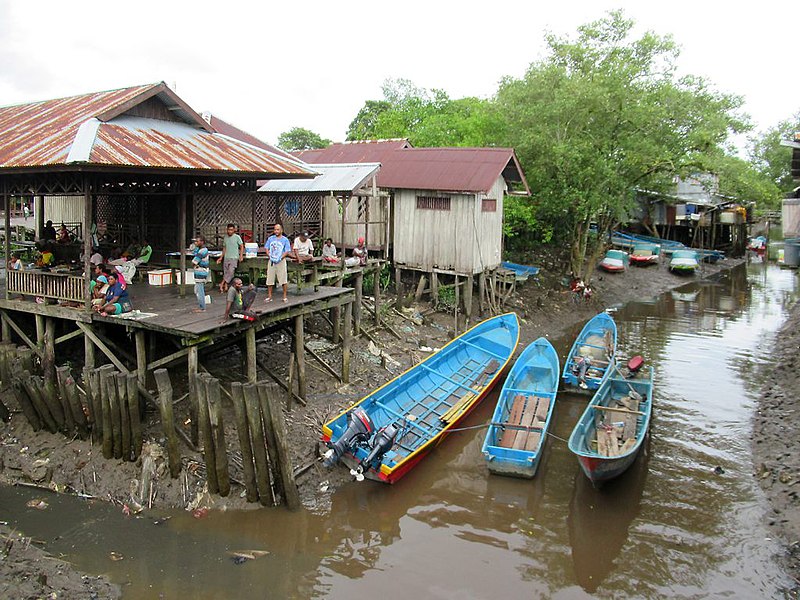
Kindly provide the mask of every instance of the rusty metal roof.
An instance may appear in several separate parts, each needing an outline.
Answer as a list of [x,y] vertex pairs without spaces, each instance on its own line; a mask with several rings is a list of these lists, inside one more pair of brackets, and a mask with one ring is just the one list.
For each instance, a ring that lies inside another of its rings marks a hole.
[[321,174],[314,179],[294,180],[272,180],[259,188],[258,192],[275,193],[316,193],[343,192],[351,193],[366,184],[379,170],[381,166],[379,163],[343,163],[339,164],[315,164],[309,166]]
[[324,149],[299,152],[298,156],[310,164],[347,162],[381,162],[381,169],[377,176],[379,186],[385,188],[488,193],[499,177],[504,177],[507,181],[521,184],[527,194],[531,193],[513,148],[412,148],[404,139],[381,142],[335,144]]
[[[43,168],[55,166],[104,166],[251,173],[263,177],[313,177],[316,173],[295,158],[287,158],[271,151],[219,133],[163,83],[153,84],[28,104],[0,108],[0,168]],[[153,98],[160,102],[172,120],[135,116],[128,111]]]

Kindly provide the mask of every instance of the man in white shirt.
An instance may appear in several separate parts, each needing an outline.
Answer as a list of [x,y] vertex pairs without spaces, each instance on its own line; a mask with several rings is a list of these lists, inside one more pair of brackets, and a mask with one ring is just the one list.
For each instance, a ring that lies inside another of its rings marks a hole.
[[308,237],[308,232],[304,231],[295,239],[293,244],[294,258],[299,262],[306,262],[313,259],[313,249],[314,249],[312,241]]

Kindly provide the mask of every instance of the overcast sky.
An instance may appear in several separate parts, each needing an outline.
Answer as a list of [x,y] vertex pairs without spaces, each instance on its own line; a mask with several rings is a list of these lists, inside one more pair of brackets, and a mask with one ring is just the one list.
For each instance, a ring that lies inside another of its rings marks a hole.
[[681,47],[680,71],[706,77],[721,91],[742,95],[757,129],[767,128],[800,112],[800,79],[796,68],[798,52],[797,28],[800,23],[800,0],[739,3],[697,0],[665,2],[632,1],[480,2],[448,2],[409,0],[402,2],[236,2],[141,0],[137,2],[0,0],[0,106],[143,84],[164,80],[197,111],[208,111],[271,143],[292,126],[303,126],[335,141],[343,141],[348,125],[366,100],[381,98],[381,83],[388,78],[406,78],[423,88],[442,88],[452,97],[493,95],[502,76],[521,77],[530,63],[543,55],[543,32],[573,35],[578,25],[600,18],[609,10],[620,8],[637,23],[637,30],[672,35]]

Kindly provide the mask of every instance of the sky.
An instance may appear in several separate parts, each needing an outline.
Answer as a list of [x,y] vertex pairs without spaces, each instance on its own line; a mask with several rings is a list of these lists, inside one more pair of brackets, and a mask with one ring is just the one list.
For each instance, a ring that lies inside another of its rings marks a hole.
[[618,8],[635,21],[637,35],[648,30],[673,37],[681,49],[679,72],[706,77],[718,91],[744,96],[745,108],[758,132],[800,113],[800,79],[796,72],[796,28],[800,18],[800,0],[737,3],[702,0],[663,2],[607,0],[544,2],[507,0],[503,3],[460,1],[348,2],[218,2],[175,0],[125,2],[103,1],[0,0],[0,106],[164,81],[198,112],[208,111],[270,143],[294,126],[304,127],[334,141],[343,141],[350,122],[367,99],[381,99],[381,85],[387,78],[407,78],[419,87],[444,89],[453,99],[467,96],[492,97],[502,77],[522,77],[530,63],[543,57],[545,32],[573,37],[578,26],[595,20]]

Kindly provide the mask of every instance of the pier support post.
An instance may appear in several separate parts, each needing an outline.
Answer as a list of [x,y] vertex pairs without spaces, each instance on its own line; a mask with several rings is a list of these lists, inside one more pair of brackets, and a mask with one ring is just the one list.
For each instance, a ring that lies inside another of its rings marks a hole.
[[96,369],[96,361],[95,346],[93,342],[90,337],[85,334],[83,335],[84,345],[84,366],[89,369]]
[[[341,306],[337,306],[330,309],[330,317],[332,325],[332,341],[335,345],[339,343],[341,335]],[[343,277],[341,276],[335,281],[334,287],[342,287],[343,283]]]
[[403,305],[402,275],[402,271],[399,267],[395,267],[395,280],[396,302],[396,308],[401,309]]
[[245,331],[246,345],[246,371],[245,375],[248,382],[254,384],[257,380],[256,342],[256,333],[254,328],[250,327]]
[[473,301],[474,279],[474,275],[470,274],[466,280],[466,287],[464,295],[464,307],[465,317],[467,326],[471,321]]
[[353,308],[354,335],[358,336],[361,331],[361,317],[362,309],[361,307],[363,299],[363,270],[356,275],[355,286],[355,300]]
[[352,302],[345,305],[342,341],[342,382],[346,384],[350,382],[350,365],[352,337]]
[[479,306],[479,315],[482,319],[485,311],[485,297],[486,291],[485,286],[486,280],[484,272],[480,272],[478,279],[478,284]]
[[142,386],[146,385],[147,363],[145,332],[144,330],[136,330],[135,335],[136,360],[137,362],[137,380]]
[[304,317],[298,314],[295,318],[294,336],[295,338],[295,347],[294,351],[297,363],[298,395],[305,400],[307,399],[307,383],[304,344]]
[[50,317],[45,319],[42,361],[42,366],[45,383],[55,385],[56,379],[55,354],[55,321]]
[[434,308],[436,308],[438,304],[438,292],[439,288],[438,281],[438,274],[434,271],[430,271],[430,283],[431,303]]
[[189,403],[190,425],[191,443],[197,448],[199,442],[198,415],[198,397],[199,393],[196,387],[196,383],[198,371],[198,350],[196,346],[189,347],[188,362]]
[[0,328],[1,326],[0,334],[3,342],[11,342],[11,329],[8,323],[5,319],[0,319]]
[[381,323],[381,309],[380,311],[381,297],[380,283],[382,268],[379,262],[375,269],[373,277],[373,291],[375,315],[375,322],[378,327]]

